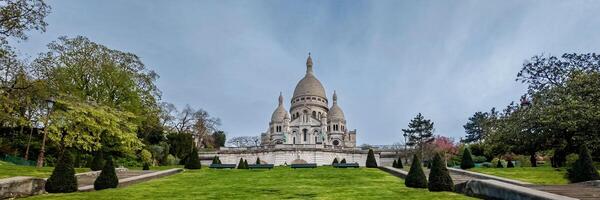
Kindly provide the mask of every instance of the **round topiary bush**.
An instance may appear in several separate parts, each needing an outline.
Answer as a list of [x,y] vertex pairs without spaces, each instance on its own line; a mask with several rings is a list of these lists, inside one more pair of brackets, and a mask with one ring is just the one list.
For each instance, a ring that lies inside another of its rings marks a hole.
[[63,155],[59,160],[51,175],[47,180],[44,187],[45,187],[46,192],[51,193],[67,193],[76,192],[78,189],[77,180],[75,176],[75,171],[73,167],[72,158],[70,152],[65,151]]
[[460,164],[461,169],[469,169],[475,167],[475,165],[473,161],[471,153],[469,149],[470,148],[465,148],[461,162],[461,166]]
[[332,166],[334,164],[338,164],[339,163],[337,158],[334,158],[333,163],[332,161]]
[[583,182],[585,181],[600,180],[600,176],[597,170],[594,165],[589,151],[585,145],[582,145],[579,150],[579,157],[571,167],[567,171],[567,176],[571,183]]
[[417,155],[415,154],[412,161],[411,167],[407,176],[405,180],[405,184],[407,187],[418,188],[427,188],[427,179],[423,171],[421,164],[421,162]]
[[377,163],[375,158],[374,153],[372,149],[369,149],[369,150],[366,162],[366,167],[369,168],[377,168]]
[[185,169],[199,169],[201,168],[201,164],[198,156],[197,149],[195,148],[193,148],[192,152],[189,153],[187,157],[187,160],[184,166]]
[[454,187],[454,184],[445,165],[441,155],[437,152],[432,162],[429,176],[429,180],[428,187],[429,191],[453,191]]
[[118,178],[116,174],[112,158],[112,156],[108,156],[106,160],[105,165],[102,170],[99,176],[98,176],[94,182],[94,189],[97,190],[101,190],[111,188],[116,188],[118,185]]
[[92,160],[90,165],[90,169],[93,171],[98,171],[103,169],[104,165],[104,159],[102,151],[97,151],[99,152],[96,152]]

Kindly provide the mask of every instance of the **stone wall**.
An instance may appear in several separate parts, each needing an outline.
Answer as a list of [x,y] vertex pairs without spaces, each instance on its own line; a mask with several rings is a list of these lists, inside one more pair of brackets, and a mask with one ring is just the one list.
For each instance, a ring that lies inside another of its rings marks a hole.
[[[290,165],[295,161],[302,160],[308,163],[315,163],[318,165],[331,165],[332,161],[336,158],[340,161],[345,158],[348,163],[357,163],[361,166],[365,166],[368,153],[367,151],[332,151],[315,149],[311,150],[306,149],[302,150],[278,149],[277,150],[263,151],[241,151],[237,152],[231,151],[209,152],[200,152],[199,154],[202,158],[202,164],[209,165],[211,162],[212,157],[218,155],[223,164],[237,164],[241,158],[246,159],[250,163],[254,163],[258,157],[259,159],[264,162],[278,166],[281,166],[286,164]],[[375,153],[375,157],[379,165],[380,162],[380,158],[379,154]]]
[[20,197],[24,197],[34,195],[41,194],[45,192],[44,187],[46,181],[42,178],[27,177],[23,176],[18,176],[20,177],[15,177],[0,179],[0,199],[16,198]]

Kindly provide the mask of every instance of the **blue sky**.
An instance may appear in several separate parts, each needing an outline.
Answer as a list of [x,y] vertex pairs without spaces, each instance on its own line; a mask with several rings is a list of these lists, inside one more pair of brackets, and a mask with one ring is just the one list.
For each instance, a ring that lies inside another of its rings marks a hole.
[[163,100],[174,103],[180,108],[186,104],[203,109],[222,119],[222,127],[230,136],[257,135],[266,130],[270,116],[276,107],[279,91],[283,92],[287,108],[296,83],[304,76],[307,52],[312,52],[316,76],[322,81],[330,99],[333,89],[337,90],[340,105],[345,113],[350,129],[358,129],[358,144],[390,144],[402,140],[401,131],[419,111],[435,122],[436,134],[458,138],[464,135],[463,125],[474,112],[488,110],[493,107],[502,108],[525,92],[525,86],[515,81],[516,75],[525,59],[538,54],[560,55],[567,52],[598,52],[600,47],[600,1],[442,1],[223,1],[95,1],[61,0],[49,2],[53,9],[47,20],[49,25],[45,33],[31,32],[29,40],[13,44],[19,48],[21,55],[31,59],[46,49],[45,45],[60,36],[85,36],[108,47],[137,54],[148,67],[158,72],[161,77],[156,83],[163,93]]

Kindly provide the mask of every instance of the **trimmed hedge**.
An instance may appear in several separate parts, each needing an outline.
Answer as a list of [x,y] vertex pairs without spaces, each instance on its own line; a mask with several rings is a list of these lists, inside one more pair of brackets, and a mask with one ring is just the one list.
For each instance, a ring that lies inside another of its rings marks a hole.
[[589,151],[585,145],[582,145],[579,150],[579,158],[567,171],[567,177],[570,181],[572,183],[582,182],[594,180],[600,180],[600,176],[597,170],[594,165]]
[[337,158],[334,158],[333,163],[332,161],[332,166],[334,164],[338,164],[339,163]]
[[96,179],[94,182],[94,189],[97,190],[101,190],[111,188],[116,188],[118,185],[118,177],[117,177],[112,158],[112,156],[108,156],[105,162],[105,165],[102,170],[100,174]]
[[90,168],[93,171],[98,171],[103,169],[104,165],[104,159],[102,151],[97,151],[99,152],[96,152],[93,158],[91,163]]
[[345,158],[341,160],[340,163],[342,164],[346,164],[346,159]]
[[261,164],[260,158],[258,157],[257,156],[256,164]]
[[241,157],[237,166],[237,169],[245,169],[244,161]]
[[191,150],[193,151],[188,154],[187,159],[184,166],[185,169],[201,169],[201,164],[198,155],[197,149],[195,148],[194,148]]
[[429,176],[429,180],[428,187],[429,191],[453,191],[454,187],[454,184],[445,165],[441,155],[437,152],[433,160],[431,165],[432,165]]
[[461,162],[461,166],[460,164],[461,169],[469,169],[475,167],[475,165],[473,161],[471,153],[469,149],[470,148],[465,148]]
[[416,153],[413,157],[412,164],[408,174],[405,180],[405,184],[407,187],[416,188],[427,188],[427,179],[423,171],[421,164],[421,162]]
[[59,160],[57,165],[54,169],[51,176],[47,180],[44,187],[45,187],[46,192],[51,193],[67,193],[76,192],[78,189],[77,180],[75,176],[75,171],[73,167],[71,152],[65,151],[62,156]]
[[366,167],[369,168],[377,168],[377,163],[375,158],[374,153],[372,149],[369,149],[369,150],[366,162]]

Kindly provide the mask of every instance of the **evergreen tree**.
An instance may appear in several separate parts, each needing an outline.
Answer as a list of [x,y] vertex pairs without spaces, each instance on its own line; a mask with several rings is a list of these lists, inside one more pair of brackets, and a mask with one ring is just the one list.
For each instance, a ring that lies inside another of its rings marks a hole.
[[407,176],[405,180],[405,184],[407,187],[418,188],[427,188],[427,179],[423,171],[420,161],[419,157],[415,154],[412,161],[411,167]]
[[392,166],[394,168],[398,168],[396,160],[394,160]]
[[247,160],[244,160],[244,169],[249,169],[249,166]]
[[71,155],[67,150],[65,152],[54,169],[51,176],[48,179],[45,184],[45,188],[46,192],[51,193],[67,193],[76,192],[78,188],[77,181],[75,175],[75,171],[72,165],[72,159]]
[[594,165],[590,154],[586,146],[582,144],[579,151],[579,158],[567,171],[567,176],[570,182],[574,183],[595,180],[600,180],[600,176],[597,170]]
[[244,169],[244,161],[241,157],[240,159],[237,167],[237,169]]
[[218,164],[222,164],[221,160],[220,160],[219,156],[217,156],[217,160]]
[[258,156],[256,162],[257,166],[259,164],[261,164],[260,158]]
[[217,158],[218,160],[217,156],[214,156],[212,160],[211,164],[218,164],[218,161]]
[[193,148],[191,152],[188,154],[187,158],[188,158],[186,162],[185,163],[184,168],[189,169],[199,169],[201,168],[201,164],[199,159],[197,149],[195,148]]
[[513,165],[512,159],[508,158],[510,159],[507,159],[507,168],[514,168],[514,163]]
[[144,163],[143,168],[143,170],[149,170],[150,168],[148,163]]
[[103,169],[104,165],[104,159],[102,151],[97,151],[99,152],[96,152],[93,158],[91,163],[90,168],[93,171],[98,171]]
[[433,133],[433,129],[434,123],[430,119],[425,119],[421,113],[417,113],[419,114],[409,122],[407,129],[401,129],[408,137],[408,141],[406,145],[411,146],[417,146],[420,153],[422,157],[423,149],[425,145],[434,141]]
[[504,168],[504,166],[503,166],[501,161],[499,158],[496,166],[496,168]]
[[346,164],[346,159],[344,158],[339,162],[342,164]]
[[377,163],[375,158],[374,153],[372,149],[369,149],[369,150],[366,162],[366,167],[369,168],[375,168],[377,167]]
[[332,161],[332,166],[334,164],[338,164],[339,163],[337,158],[334,158],[333,163]]
[[475,167],[475,165],[473,161],[471,153],[469,149],[470,148],[465,148],[462,158],[460,167],[462,168],[460,169],[469,169]]
[[453,181],[452,180],[441,156],[439,153],[436,153],[433,160],[432,165],[429,176],[429,180],[428,187],[429,191],[453,191],[454,187]]
[[94,189],[97,190],[101,190],[111,188],[116,188],[118,185],[119,181],[117,176],[115,170],[112,158],[112,156],[108,156],[106,160],[105,165],[102,170],[100,174],[96,179],[94,182]]
[[401,169],[405,168],[403,166],[402,160],[400,158],[397,163],[397,168]]

